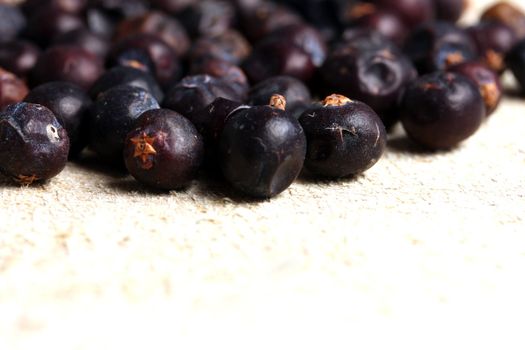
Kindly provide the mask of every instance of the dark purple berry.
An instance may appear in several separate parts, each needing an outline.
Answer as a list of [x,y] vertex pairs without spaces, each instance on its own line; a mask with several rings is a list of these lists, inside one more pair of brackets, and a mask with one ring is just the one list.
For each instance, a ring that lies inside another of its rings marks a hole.
[[353,101],[341,95],[330,95],[323,101],[322,105],[311,107],[304,112],[299,119],[305,133],[308,145],[305,162],[305,166],[312,174],[325,177],[336,178],[359,174],[376,164],[384,152],[386,144],[386,130],[380,119],[374,111],[364,103]]
[[471,136],[477,131],[485,117],[485,109],[483,100],[476,85],[469,79],[461,75],[453,73],[436,72],[421,77],[409,85],[403,99],[401,115],[401,121],[406,132],[417,143],[430,149],[448,149],[454,147]]
[[239,32],[230,29],[219,35],[210,37],[205,36],[198,39],[193,45],[190,52],[190,58],[192,61],[202,59],[203,57],[208,58],[208,57],[225,61],[235,64],[239,64],[251,53],[251,47],[247,40]]
[[90,96],[95,100],[100,94],[118,85],[127,85],[141,88],[152,94],[157,101],[162,101],[163,97],[163,92],[151,74],[140,70],[128,67],[121,67],[117,66],[105,72],[93,85],[89,92]]
[[64,33],[56,37],[53,41],[53,46],[76,46],[82,48],[91,53],[100,57],[103,61],[109,51],[110,45],[109,41],[104,37],[99,34],[94,33],[89,30],[85,28],[80,28],[75,30]]
[[22,101],[29,91],[27,86],[24,81],[23,81],[13,74],[1,68],[0,69],[0,110],[9,105],[18,102]]
[[130,18],[119,23],[118,27],[116,28],[115,39],[118,41],[132,35],[143,33],[148,33],[156,35],[167,43],[171,47],[178,57],[184,56],[190,48],[190,42],[185,29],[176,19],[158,11],[151,11],[141,16]]
[[3,44],[0,44],[0,66],[22,78],[26,78],[29,73],[35,66],[40,54],[40,49],[35,45],[27,41],[18,40]]
[[103,72],[103,64],[99,57],[81,48],[73,46],[57,46],[49,49],[41,54],[32,72],[32,79],[33,85],[38,85],[52,81],[65,81],[74,83],[87,91]]
[[59,174],[66,165],[69,149],[69,139],[66,131],[61,125],[50,110],[40,105],[25,103],[18,103],[10,106],[0,113],[0,172],[22,185],[29,185],[35,182],[45,181]]
[[439,70],[445,70],[450,66],[471,60],[477,57],[476,50],[473,42],[464,30],[448,22],[430,22],[421,26],[409,37],[405,46],[405,51],[414,63],[420,74],[430,73]]
[[202,110],[217,98],[221,97],[236,101],[242,101],[242,99],[234,89],[232,89],[226,81],[206,75],[198,75],[194,76],[189,76],[185,78],[168,91],[162,104],[164,108],[173,110],[183,115],[192,120],[192,115]]
[[287,110],[288,110],[298,103],[310,103],[311,99],[310,92],[304,83],[297,79],[289,76],[276,76],[271,78],[267,79],[252,87],[248,96],[248,104],[253,105],[266,105],[272,96],[276,94],[281,95],[284,97],[287,103]]
[[241,109],[229,117],[224,127],[220,141],[220,160],[224,176],[231,185],[240,191],[253,197],[267,198],[275,196],[289,187],[299,174],[303,165],[306,149],[306,141],[304,133],[298,121],[284,110],[284,99],[276,97],[271,101],[272,106],[257,106],[246,109]]
[[75,157],[84,149],[87,144],[87,124],[88,112],[92,102],[83,89],[73,84],[66,82],[50,82],[36,87],[25,97],[24,101],[30,103],[43,105],[53,112],[57,119],[66,130],[70,140],[70,148],[69,157]]
[[88,4],[88,0],[24,0],[21,5],[22,9],[25,13],[29,15],[38,11],[44,8],[51,8],[55,10],[75,14],[79,14],[83,12]]
[[0,4],[0,43],[5,43],[14,40],[24,28],[26,25],[26,20],[24,15],[18,7]]
[[233,6],[230,2],[219,0],[201,0],[190,5],[183,9],[177,16],[186,28],[191,36],[195,38],[202,36],[213,36],[220,35],[229,29],[233,24],[235,13]]
[[512,28],[519,39],[525,38],[525,12],[516,6],[508,2],[504,1],[499,1],[492,6],[486,9],[483,13],[481,17],[481,21],[494,22],[499,22],[504,24]]
[[460,74],[467,77],[476,84],[483,99],[485,104],[486,114],[487,117],[494,112],[500,103],[503,96],[503,88],[498,74],[482,62],[470,61],[451,67],[449,71]]
[[188,185],[196,176],[202,162],[204,150],[202,139],[193,124],[180,114],[173,111],[162,109],[145,111],[136,121],[133,129],[126,137],[124,148],[124,159],[126,167],[132,176],[140,182],[152,187],[164,190],[180,189]]
[[506,57],[506,64],[511,71],[521,87],[522,91],[525,92],[525,39],[517,43],[508,53]]
[[84,27],[84,23],[78,15],[66,12],[60,11],[50,7],[45,7],[32,14],[29,18],[28,24],[25,32],[26,36],[33,40],[42,47],[46,47],[57,37],[67,32]]
[[367,0],[370,2],[380,7],[391,10],[397,13],[409,27],[413,28],[423,23],[430,21],[434,18],[434,0]]
[[199,2],[199,0],[150,0],[153,6],[162,10],[170,14],[177,14],[184,9],[190,5],[195,4]]
[[438,20],[442,20],[454,23],[458,21],[461,17],[467,6],[467,0],[433,0],[434,2],[436,17]]
[[133,128],[135,120],[144,112],[148,110],[160,108],[158,102],[150,93],[143,89],[134,86],[120,85],[106,91],[100,95],[92,106],[90,112],[89,125],[89,142],[90,146],[98,155],[107,160],[112,161],[120,161],[122,158],[122,153],[126,136]]
[[516,43],[517,41],[517,37],[513,30],[506,25],[499,22],[483,22],[467,28],[467,32],[471,37],[477,48],[478,54],[489,67],[498,73],[502,73],[506,69],[505,64],[505,56]]
[[211,58],[203,58],[199,60],[193,61],[190,70],[190,75],[209,75],[216,78],[219,78],[229,83],[229,86],[243,99],[247,95],[249,88],[248,79],[241,68],[227,61]]

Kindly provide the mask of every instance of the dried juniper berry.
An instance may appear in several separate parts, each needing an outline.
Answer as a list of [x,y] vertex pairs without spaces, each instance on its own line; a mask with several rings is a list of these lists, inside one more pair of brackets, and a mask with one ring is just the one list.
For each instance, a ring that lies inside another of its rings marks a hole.
[[135,69],[143,71],[148,73],[155,77],[156,77],[156,71],[155,64],[147,53],[139,49],[131,49],[123,50],[110,60],[110,67],[126,67]]
[[22,78],[26,78],[29,73],[35,66],[40,54],[40,49],[35,45],[28,41],[18,40],[3,44],[0,44],[0,66],[9,71]]
[[129,67],[117,66],[108,70],[94,83],[89,92],[90,96],[95,99],[102,93],[113,87],[120,85],[136,86],[145,90],[152,94],[157,101],[161,101],[163,98],[163,92],[152,75],[141,70]]
[[429,22],[421,26],[409,37],[405,46],[405,51],[414,63],[420,74],[430,73],[439,70],[444,70],[450,66],[478,58],[474,44],[471,39],[464,30],[448,22]]
[[24,15],[18,7],[0,4],[0,43],[5,43],[14,40],[24,28],[26,24],[26,20]]
[[267,198],[275,196],[289,187],[299,174],[303,166],[306,149],[306,141],[304,133],[298,121],[284,110],[285,104],[283,97],[275,95],[268,106],[257,106],[246,109],[241,109],[230,115],[224,127],[220,140],[220,161],[223,173],[228,182],[235,188],[243,193],[254,197]]
[[202,0],[192,4],[181,11],[177,16],[182,23],[186,28],[191,36],[195,38],[202,36],[214,36],[222,34],[231,27],[234,21],[235,10],[232,4],[228,1],[216,0]]
[[522,91],[525,92],[525,39],[517,43],[508,53],[505,61],[507,66],[512,72],[521,87]]
[[131,51],[136,51],[141,52],[147,56],[153,63],[155,76],[160,85],[165,88],[169,86],[179,78],[181,71],[180,63],[174,50],[157,35],[149,33],[139,33],[125,38],[116,43],[113,47],[110,53],[110,64],[115,63],[122,54]]
[[288,76],[276,76],[265,80],[254,86],[250,90],[248,97],[248,104],[253,105],[266,105],[270,99],[274,94],[282,95],[285,99],[287,103],[288,109],[298,103],[310,103],[311,99],[310,91],[303,82],[295,78]]
[[154,7],[159,9],[170,14],[176,15],[177,14],[190,5],[197,3],[200,0],[150,0],[150,2]]
[[51,8],[57,11],[61,11],[74,14],[79,14],[83,12],[87,6],[89,0],[24,0],[20,5],[23,11],[27,14],[31,14],[40,10],[44,8]]
[[163,40],[174,50],[178,57],[184,56],[190,48],[190,42],[185,29],[176,19],[160,11],[150,11],[138,17],[133,17],[125,20],[119,23],[115,34],[114,39],[118,41],[128,36],[141,33],[149,33],[158,35]]
[[458,21],[461,17],[467,6],[467,0],[433,0],[435,8],[436,19],[454,23]]
[[299,119],[305,133],[308,145],[305,162],[305,166],[312,174],[323,177],[336,178],[359,174],[370,168],[381,158],[386,146],[386,129],[377,114],[368,106],[361,102],[351,100],[344,96],[335,94],[329,96],[319,105],[311,107],[304,112]]
[[45,181],[59,174],[66,165],[69,149],[69,139],[66,131],[61,125],[50,110],[40,105],[21,102],[9,106],[0,113],[0,172],[22,185],[29,185],[35,182]]
[[24,81],[23,81],[13,74],[1,68],[0,69],[0,110],[7,106],[14,103],[22,101],[29,91],[27,86]]
[[469,79],[459,74],[442,72],[436,72],[419,78],[408,86],[402,102],[401,119],[403,126],[409,137],[419,144],[430,149],[449,149],[454,147],[471,136],[477,131],[485,117],[485,109],[483,99],[476,85]]
[[286,0],[284,4],[291,6],[295,10],[299,12],[306,21],[317,28],[327,40],[331,40],[335,39],[341,29],[343,23],[341,13],[344,13],[344,5],[349,2],[345,1],[333,0]]
[[325,92],[335,91],[346,96],[351,96],[368,105],[378,113],[387,126],[394,124],[397,119],[397,112],[399,99],[407,83],[413,80],[417,75],[415,69],[408,58],[393,45],[376,46],[369,43],[361,45],[359,41],[351,41],[333,51],[324,64],[320,72]]
[[192,120],[192,115],[198,112],[206,107],[218,97],[222,97],[236,101],[242,101],[242,97],[233,89],[229,85],[229,83],[221,79],[206,75],[197,75],[193,76],[189,76],[185,78],[168,91],[162,104],[164,108],[168,108],[177,112]]
[[70,31],[81,28],[85,26],[83,21],[79,15],[61,11],[58,11],[50,7],[45,7],[30,15],[24,34],[29,38],[42,47],[46,47],[58,36]]
[[483,99],[485,104],[486,114],[487,117],[495,111],[501,101],[503,94],[503,88],[498,74],[489,68],[488,66],[481,62],[474,61],[470,61],[451,67],[449,71],[460,74],[467,77],[476,84]]
[[43,105],[53,112],[57,119],[66,130],[70,140],[70,148],[69,157],[71,158],[76,156],[84,149],[87,144],[87,122],[88,112],[92,102],[83,89],[71,83],[65,82],[50,82],[33,88],[29,94],[25,97],[24,101],[30,103]]
[[430,21],[434,18],[434,0],[369,0],[367,1],[380,7],[394,11],[398,14],[409,27],[413,28],[423,23]]
[[497,22],[482,22],[467,28],[467,32],[471,37],[476,46],[478,54],[489,67],[500,74],[505,70],[505,56],[516,43],[517,41],[517,36],[511,28],[504,24]]
[[242,35],[242,34],[232,29],[230,29],[219,35],[210,37],[206,36],[200,38],[194,42],[190,51],[190,61],[198,60],[204,57],[209,57],[229,62],[236,65],[241,63],[244,59],[248,57],[251,51],[251,46],[247,40]]
[[178,113],[170,110],[162,109],[157,109],[144,112],[135,122],[133,130],[127,134],[124,147],[124,159],[126,167],[132,176],[140,182],[154,188],[165,190],[173,190],[182,188],[188,185],[196,176],[203,159],[204,149],[202,139],[195,127],[190,121]]
[[94,33],[85,28],[79,28],[62,34],[54,38],[53,43],[54,46],[76,46],[82,48],[104,60],[110,48],[110,43],[108,39],[99,34]]
[[126,135],[132,130],[134,122],[142,113],[148,110],[161,108],[156,99],[147,91],[138,87],[126,85],[120,85],[110,89],[99,95],[97,99],[90,110],[89,127],[89,145],[100,157],[109,161],[118,161],[117,165],[121,165],[123,147]]
[[214,58],[203,58],[193,61],[190,68],[190,75],[209,75],[216,78],[219,78],[229,83],[229,86],[243,99],[247,95],[249,88],[248,78],[241,68],[234,64],[227,61]]
[[50,48],[40,55],[38,60],[32,72],[31,79],[34,85],[39,85],[46,82],[55,81],[65,81],[73,83],[84,89],[88,90],[103,72],[103,64],[99,57],[81,48],[73,46],[56,46]]
[[519,39],[525,38],[525,12],[516,6],[508,2],[504,1],[499,1],[484,11],[481,17],[482,21],[490,21],[503,23],[513,29],[515,33]]

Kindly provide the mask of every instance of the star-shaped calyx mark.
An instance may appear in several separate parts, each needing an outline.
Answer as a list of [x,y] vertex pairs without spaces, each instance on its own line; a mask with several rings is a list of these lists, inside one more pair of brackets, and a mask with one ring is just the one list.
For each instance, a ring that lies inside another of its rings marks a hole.
[[129,139],[135,147],[133,157],[137,157],[140,159],[142,168],[147,170],[153,167],[152,155],[158,154],[157,153],[153,146],[153,142],[155,141],[155,137],[150,137],[144,132],[140,136]]
[[40,178],[33,174],[34,175],[18,175],[18,176],[14,178],[14,181],[21,185],[28,186],[32,184],[34,182],[39,180]]

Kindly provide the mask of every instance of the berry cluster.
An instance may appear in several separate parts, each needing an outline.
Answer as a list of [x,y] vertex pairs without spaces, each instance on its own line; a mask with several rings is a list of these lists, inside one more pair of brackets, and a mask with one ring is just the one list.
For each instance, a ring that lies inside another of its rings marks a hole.
[[509,67],[525,89],[525,13],[507,2],[498,2],[484,12],[479,23],[465,29],[456,24],[467,4],[466,0],[151,0],[27,0],[18,5],[0,5],[0,173],[23,185],[45,181],[59,174],[68,160],[78,158],[86,148],[96,153],[100,160],[127,169],[135,179],[151,187],[167,190],[183,188],[202,171],[219,171],[233,187],[250,196],[268,198],[283,192],[304,170],[318,177],[339,178],[360,174],[374,165],[384,153],[388,130],[400,120],[409,138],[429,149],[451,149],[474,134],[503,98],[500,75]]

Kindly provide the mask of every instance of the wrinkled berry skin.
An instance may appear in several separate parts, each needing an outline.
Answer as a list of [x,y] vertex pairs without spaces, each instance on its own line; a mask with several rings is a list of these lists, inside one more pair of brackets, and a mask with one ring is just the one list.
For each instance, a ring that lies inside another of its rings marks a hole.
[[22,101],[29,91],[28,88],[24,82],[12,73],[7,71],[0,68],[0,110],[7,106],[14,103]]
[[374,165],[381,157],[385,150],[387,133],[383,124],[375,112],[365,104],[357,101],[352,101],[342,106],[318,106],[312,107],[304,112],[299,119],[305,133],[308,145],[305,162],[305,167],[314,175],[331,178],[339,178],[362,173]]
[[405,52],[413,61],[420,74],[425,74],[440,70],[445,70],[450,66],[471,60],[477,57],[475,46],[471,39],[464,30],[448,22],[431,22],[422,25],[416,30],[412,34],[407,40],[405,47]]
[[242,99],[235,90],[230,87],[224,80],[206,75],[197,75],[195,76],[189,76],[185,78],[168,91],[162,104],[164,108],[173,110],[192,120],[192,115],[202,110],[218,97],[226,98],[235,101],[242,101]]
[[41,54],[32,72],[32,79],[33,85],[38,85],[52,81],[66,81],[78,85],[87,91],[103,72],[103,64],[99,57],[81,48],[70,46],[56,46],[49,49]]
[[36,181],[45,181],[59,174],[65,166],[68,158],[69,146],[69,139],[66,131],[61,125],[50,110],[42,106],[23,102],[11,105],[0,113],[0,172],[21,184],[28,185]]
[[498,74],[489,68],[488,66],[481,62],[471,61],[472,62],[467,62],[451,67],[448,71],[460,74],[467,77],[476,84],[483,99],[485,104],[486,114],[487,117],[493,113],[499,105],[503,96],[503,88]]
[[284,96],[287,104],[287,108],[292,108],[292,106],[298,103],[309,103],[311,100],[310,92],[303,82],[295,78],[288,76],[276,76],[265,80],[254,86],[251,89],[248,96],[248,104],[253,105],[267,105],[272,95],[277,94]]
[[25,97],[24,101],[35,104],[39,104],[46,107],[53,112],[57,119],[66,130],[70,141],[70,149],[69,158],[77,156],[87,145],[87,129],[86,131],[88,112],[92,102],[83,89],[73,84],[66,82],[50,82],[36,87]]
[[19,77],[26,78],[29,73],[35,66],[40,54],[40,49],[32,43],[27,41],[18,40],[3,44],[0,44],[0,67],[12,72]]
[[235,188],[245,194],[260,198],[269,198],[277,195],[289,187],[299,174],[303,165],[306,149],[306,141],[303,130],[297,120],[284,111],[268,106],[257,106],[247,109],[243,109],[231,115],[224,126],[220,141],[220,160],[223,173],[228,182]]
[[399,99],[406,85],[418,75],[409,59],[398,50],[392,47],[363,49],[359,46],[347,45],[333,51],[323,66],[320,73],[324,87],[324,91],[328,94],[333,92],[354,98],[368,105],[379,114],[385,125],[390,126],[397,120],[397,111]]
[[147,33],[139,33],[122,39],[114,45],[110,53],[110,63],[115,63],[118,57],[127,51],[134,50],[144,53],[153,63],[155,76],[160,85],[164,88],[168,87],[179,78],[181,71],[180,63],[174,50],[165,42],[155,34]]
[[170,110],[158,109],[144,112],[136,121],[133,129],[126,137],[124,149],[124,159],[126,167],[132,176],[140,182],[154,188],[165,190],[173,190],[182,188],[188,185],[196,176],[203,159],[204,149],[202,138],[190,121],[178,113]]
[[433,0],[435,8],[436,19],[454,23],[458,21],[461,17],[467,5],[467,0]]
[[5,43],[15,39],[21,31],[22,31],[26,24],[26,20],[24,15],[18,7],[0,4],[0,43]]
[[517,41],[517,36],[511,28],[504,24],[497,22],[482,22],[466,29],[468,34],[469,34],[476,46],[478,54],[491,69],[501,74],[506,68],[504,62],[505,56],[516,43]]
[[516,79],[520,85],[523,92],[525,92],[525,40],[522,40],[515,45],[510,51],[507,55],[505,61],[507,66],[512,72]]
[[126,85],[139,87],[147,91],[153,95],[157,101],[161,101],[163,98],[163,94],[162,90],[155,80],[152,75],[144,71],[128,67],[118,66],[105,72],[93,85],[89,92],[91,98],[95,100],[100,94],[118,85]]
[[106,91],[100,95],[94,103],[90,111],[89,126],[89,142],[90,148],[96,152],[99,156],[109,161],[121,160],[125,137],[132,130],[135,120],[144,112],[148,110],[160,108],[158,102],[150,93],[143,89],[137,87],[125,85],[120,85]]
[[408,86],[402,102],[401,121],[406,132],[415,142],[429,149],[449,149],[454,147],[471,136],[477,131],[485,117],[485,109],[483,101],[476,85],[466,77],[453,73],[437,72],[421,77]]

